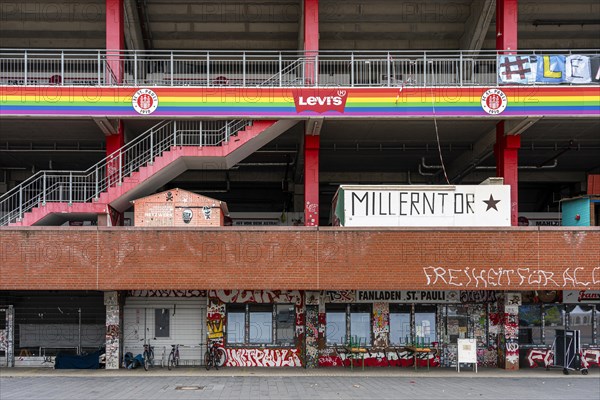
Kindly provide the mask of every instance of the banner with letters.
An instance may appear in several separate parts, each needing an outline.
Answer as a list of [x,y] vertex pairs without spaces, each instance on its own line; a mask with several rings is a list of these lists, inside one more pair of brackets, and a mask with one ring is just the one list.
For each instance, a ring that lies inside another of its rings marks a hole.
[[497,70],[499,82],[503,84],[560,84],[564,83],[573,84],[589,84],[593,82],[600,82],[600,56],[574,55],[565,56],[563,55],[500,55],[497,59]]

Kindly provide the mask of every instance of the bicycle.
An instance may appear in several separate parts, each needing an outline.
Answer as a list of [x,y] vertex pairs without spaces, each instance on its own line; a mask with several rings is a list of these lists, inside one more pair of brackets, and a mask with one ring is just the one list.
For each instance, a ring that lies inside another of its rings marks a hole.
[[178,344],[171,345],[172,348],[170,353],[168,357],[167,364],[168,370],[170,370],[175,367],[178,366],[180,359],[179,349],[180,345],[179,344]]
[[226,359],[226,353],[224,349],[218,345],[218,344],[215,340],[210,346],[207,342],[207,350],[204,357],[205,366],[207,370],[210,370],[211,366],[214,366],[217,371],[220,366],[224,366]]
[[143,365],[145,370],[148,371],[149,366],[154,366],[154,346],[150,346],[150,341],[147,342],[149,343],[145,343],[143,347],[144,347],[143,355],[144,363]]

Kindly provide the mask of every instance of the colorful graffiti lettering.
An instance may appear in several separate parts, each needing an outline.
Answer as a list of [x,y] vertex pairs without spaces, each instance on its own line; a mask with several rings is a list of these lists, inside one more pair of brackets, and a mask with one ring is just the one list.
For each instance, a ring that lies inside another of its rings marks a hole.
[[298,305],[303,305],[303,297],[300,292],[295,290],[291,291],[267,291],[233,290],[210,290],[208,294],[210,297],[217,298],[224,303],[292,303]]
[[479,290],[479,291],[474,290],[472,291],[460,291],[460,299],[461,303],[492,303],[497,301],[496,291]]
[[325,303],[330,302],[338,302],[342,303],[349,302],[353,302],[355,299],[355,291],[351,290],[341,290],[339,291],[325,291],[324,296],[325,294]]
[[128,296],[133,297],[182,297],[186,298],[195,297],[205,297],[208,293],[204,290],[135,290],[128,292]]
[[581,357],[583,364],[584,368],[589,368],[593,366],[598,367],[600,367],[600,349],[585,349],[583,350],[582,351],[582,357]]
[[[371,351],[364,357],[364,366],[369,367],[386,367],[390,366],[407,367],[413,367],[415,359],[413,352],[400,350],[401,351]],[[338,352],[333,350],[327,355],[321,355],[319,358],[319,367],[329,367],[342,366],[349,367],[351,362],[355,367],[361,367],[363,362],[362,358],[349,357],[347,353],[343,352]],[[436,367],[440,365],[440,359],[438,354],[430,353],[419,353],[416,358],[418,367],[427,367],[428,362],[430,367]]]
[[6,351],[8,344],[7,334],[6,330],[0,330],[0,351]]
[[527,351],[526,357],[528,364],[530,368],[543,367],[547,367],[553,364],[553,351],[550,349],[531,349]]
[[226,366],[237,367],[301,367],[302,363],[300,358],[298,349],[244,349],[226,348],[227,357]]
[[374,346],[380,348],[387,347],[388,343],[389,323],[389,303],[373,303],[373,314],[372,325],[374,340]]

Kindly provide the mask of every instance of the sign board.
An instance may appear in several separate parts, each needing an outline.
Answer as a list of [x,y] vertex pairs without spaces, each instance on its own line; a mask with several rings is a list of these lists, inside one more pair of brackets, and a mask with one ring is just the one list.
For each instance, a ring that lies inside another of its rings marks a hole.
[[417,303],[460,303],[460,298],[459,291],[365,291],[360,290],[356,291],[355,302],[361,303],[378,302],[394,302]]
[[600,304],[600,290],[584,290],[576,291],[568,290],[563,292],[563,303],[585,303]]
[[401,186],[379,185],[350,186],[341,185],[335,197],[333,222],[342,226],[355,227],[394,227],[398,226],[421,227],[480,227],[495,227],[510,226],[510,185],[481,185]]
[[532,212],[530,213],[519,213],[519,217],[518,220],[519,226],[561,226],[561,213],[557,212]]
[[477,371],[477,347],[475,339],[457,339],[458,348],[458,352],[457,363],[458,372],[460,372],[460,363],[467,363],[474,364],[476,373]]

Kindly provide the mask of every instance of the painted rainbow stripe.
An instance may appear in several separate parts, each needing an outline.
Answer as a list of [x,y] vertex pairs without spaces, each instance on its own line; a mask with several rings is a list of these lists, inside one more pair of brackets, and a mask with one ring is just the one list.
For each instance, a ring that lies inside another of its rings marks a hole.
[[[291,88],[213,88],[161,87],[151,88],[159,97],[159,107],[150,115],[140,115],[134,109],[131,102],[132,96],[140,88],[122,87],[71,87],[41,86],[37,87],[3,86],[0,90],[0,116],[33,116],[56,117],[68,116],[161,118],[178,117],[272,117],[288,118],[320,115],[334,117],[365,117],[376,116],[394,118],[440,116],[445,117],[500,117],[488,115],[481,106],[481,97],[488,87],[438,88],[343,88],[347,93],[347,100],[344,112],[326,111],[320,114],[313,111],[297,113]],[[600,86],[513,86],[500,88],[507,96],[508,106],[500,116],[564,116],[579,117],[600,116]],[[316,89],[325,96],[341,88]]]

